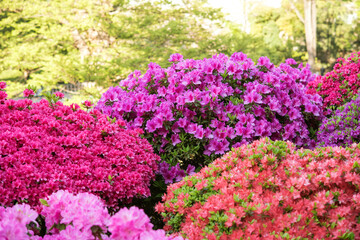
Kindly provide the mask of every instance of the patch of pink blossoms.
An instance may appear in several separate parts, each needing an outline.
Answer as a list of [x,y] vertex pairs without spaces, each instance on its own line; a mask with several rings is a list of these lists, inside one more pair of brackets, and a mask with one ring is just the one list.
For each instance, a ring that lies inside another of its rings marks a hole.
[[129,209],[124,208],[114,215],[110,216],[106,209],[102,200],[98,197],[92,194],[86,193],[81,193],[74,195],[66,191],[61,190],[42,200],[44,205],[41,212],[42,215],[45,219],[47,231],[45,236],[42,237],[27,228],[30,222],[34,227],[38,224],[34,221],[38,215],[28,204],[16,205],[10,208],[6,208],[0,207],[0,239],[15,240],[72,240],[76,239],[83,240],[93,240],[97,239],[110,240],[139,240],[143,239],[154,240],[183,240],[183,237],[171,236],[166,236],[165,231],[161,230],[153,230],[150,220],[143,210],[133,207]]
[[[74,193],[87,192],[94,194],[105,200],[107,206],[117,209],[120,204],[127,203],[136,197],[146,197],[150,195],[149,187],[150,181],[154,178],[160,158],[153,153],[152,147],[147,141],[139,136],[143,131],[139,129],[125,130],[123,121],[110,121],[97,110],[93,110],[88,113],[80,109],[78,105],[65,106],[60,102],[50,104],[45,100],[35,103],[28,99],[15,101],[11,99],[6,100],[3,98],[0,102],[0,206],[11,206],[17,203],[25,202],[32,206],[39,207],[39,200],[59,190],[67,190]],[[2,82],[0,87],[5,87]]]
[[308,87],[309,88],[308,93],[315,94],[320,94],[324,99],[324,107],[339,106],[344,104],[350,101],[354,97],[358,94],[360,86],[360,80],[359,76],[360,72],[360,52],[354,52],[347,59],[339,58],[332,71],[325,74],[325,76],[319,76],[313,81],[309,82]]

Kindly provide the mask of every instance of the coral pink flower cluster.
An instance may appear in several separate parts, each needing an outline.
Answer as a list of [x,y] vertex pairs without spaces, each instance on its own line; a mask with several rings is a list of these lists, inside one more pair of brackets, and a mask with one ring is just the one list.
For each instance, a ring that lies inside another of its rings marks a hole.
[[[0,158],[1,162],[0,173],[0,205],[5,206],[26,202],[31,206],[39,206],[39,198],[43,198],[61,189],[75,193],[82,192],[93,193],[106,201],[107,206],[117,209],[120,203],[130,202],[134,197],[146,197],[150,195],[149,186],[158,168],[159,156],[153,153],[152,147],[146,139],[140,139],[141,129],[125,130],[123,121],[110,121],[97,110],[93,110],[88,113],[80,109],[78,105],[65,106],[60,102],[52,104],[45,100],[35,103],[28,99],[15,101],[9,98],[0,104]],[[58,98],[62,97],[59,93]]]
[[360,183],[360,145],[354,145],[347,149],[336,147],[321,148],[314,150],[295,150],[293,143],[280,141],[272,142],[267,138],[256,141],[249,145],[244,145],[230,152],[203,169],[198,173],[168,187],[167,195],[162,196],[164,203],[157,205],[157,211],[162,213],[167,224],[166,229],[173,232],[180,232],[190,239],[196,240],[205,239],[327,239],[360,239],[360,195],[359,191]]
[[[86,193],[81,193],[74,195],[66,191],[61,190],[49,196],[46,200],[42,200],[45,205],[40,212],[45,218],[47,231],[47,235],[42,237],[36,234],[32,229],[36,229],[37,224],[35,220],[38,215],[36,211],[32,210],[28,204],[16,205],[10,208],[4,208],[0,207],[0,239],[19,240],[71,240],[75,239],[84,240],[100,239],[123,240],[138,240],[142,239],[155,240],[183,240],[183,238],[174,236],[170,237],[166,236],[164,230],[153,230],[150,220],[143,210],[133,207],[129,209],[123,208],[113,216],[110,216],[100,198],[92,194]],[[28,229],[26,225],[33,226]]]
[[310,82],[308,85],[308,93],[316,94],[320,94],[324,99],[324,107],[337,106],[343,105],[344,103],[348,102],[355,96],[356,96],[360,87],[360,80],[359,76],[360,72],[360,52],[354,52],[347,59],[339,58],[336,63],[334,67],[333,71],[326,73],[325,76],[318,76],[315,81]]
[[[130,128],[140,127],[144,130],[149,141],[159,153],[166,155],[165,159],[179,159],[177,155],[187,147],[199,146],[197,150],[185,152],[187,156],[194,155],[192,164],[196,161],[201,165],[205,155],[211,156],[223,154],[230,149],[266,136],[272,139],[290,140],[299,146],[315,146],[314,142],[310,137],[309,130],[311,126],[322,118],[322,98],[318,95],[306,94],[306,84],[314,79],[308,67],[303,66],[290,59],[276,67],[265,57],[261,57],[256,64],[243,53],[234,53],[230,58],[222,54],[216,55],[209,59],[198,60],[188,59],[184,60],[180,54],[173,54],[169,60],[174,62],[171,67],[165,69],[154,63],[150,63],[147,72],[143,75],[138,71],[134,71],[127,79],[120,82],[120,86],[112,87],[103,95],[95,108],[112,117],[125,120]],[[173,167],[177,163],[170,162]],[[184,157],[179,158],[185,161]]]

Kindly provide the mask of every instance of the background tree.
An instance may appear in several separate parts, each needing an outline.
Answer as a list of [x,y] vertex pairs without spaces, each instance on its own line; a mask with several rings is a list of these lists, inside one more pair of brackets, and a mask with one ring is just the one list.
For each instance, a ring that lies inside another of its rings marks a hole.
[[257,47],[266,48],[262,40],[237,30],[238,27],[226,20],[220,10],[210,7],[205,0],[184,0],[175,2],[166,0],[61,0],[31,0],[27,1],[17,0],[5,0],[0,2],[0,30],[2,34],[0,41],[0,80],[9,82],[8,93],[12,97],[21,95],[21,90],[27,85],[33,85],[46,91],[58,87],[59,83],[93,82],[97,84],[91,89],[84,89],[78,97],[78,101],[93,95],[95,100],[101,91],[125,78],[128,74],[136,69],[144,70],[150,62],[155,62],[163,66],[169,65],[167,60],[171,53],[179,52],[186,58],[201,59],[222,52],[230,54],[234,51],[250,52],[250,57],[260,57],[259,52],[267,53],[264,51],[256,51]]
[[[274,43],[276,42],[287,49],[284,53],[286,57],[291,57],[299,61],[308,61],[311,65],[314,72],[320,73],[320,68],[331,69],[337,58],[346,56],[348,54],[359,49],[359,36],[358,31],[360,26],[359,17],[359,1],[335,1],[315,0],[316,6],[312,5],[307,7],[316,8],[316,30],[314,30],[314,24],[312,24],[312,32],[316,32],[316,37],[307,40],[305,28],[305,6],[304,1],[297,0],[283,0],[281,8],[269,8],[255,9],[251,15],[253,24],[252,29],[257,32],[264,31],[272,25],[269,31],[270,34],[262,34],[268,41]],[[310,45],[314,45],[316,39],[316,45],[311,47],[306,46],[310,40]],[[312,56],[316,56],[314,60],[315,64],[312,63]],[[313,16],[315,11],[311,10]],[[310,53],[316,51],[316,54]],[[314,21],[314,16],[311,21]]]
[[304,24],[305,28],[306,44],[308,55],[309,60],[308,61],[312,70],[314,71],[315,66],[316,50],[316,26],[317,22],[316,5],[316,1],[314,0],[304,0]]
[[37,0],[21,1],[6,0],[0,2],[0,30],[2,34],[0,41],[0,79],[8,81],[10,96],[16,96],[25,85],[30,84],[47,90],[53,88],[59,83],[75,83],[81,81],[94,82],[105,88],[124,78],[132,71],[136,69],[145,69],[148,63],[152,61],[162,64],[167,64],[167,59],[170,54],[177,51],[182,52],[188,57],[207,57],[216,51],[210,43],[219,41],[212,33],[212,28],[216,28],[223,20],[221,12],[206,6],[204,1],[183,1],[177,5],[167,1],[85,0]]
[[[246,1],[247,23],[251,23],[251,33],[245,33],[240,26],[224,19],[222,12],[209,6],[206,0],[181,0],[177,1],[161,0],[30,0],[2,0],[0,4],[0,80],[9,82],[8,94],[12,97],[21,95],[21,90],[28,85],[33,85],[46,91],[58,87],[60,83],[91,82],[93,87],[84,89],[71,101],[79,101],[91,96],[95,99],[108,87],[117,83],[135,69],[144,70],[149,62],[155,62],[165,67],[169,64],[167,59],[171,53],[179,52],[186,58],[202,59],[221,52],[229,55],[236,51],[242,51],[255,60],[264,55],[269,57],[276,65],[290,57],[300,61],[307,61],[309,57],[304,26],[298,16],[304,16],[304,2],[299,0],[283,0],[281,8],[264,7],[259,0]],[[317,72],[321,67],[331,67],[337,58],[359,48],[359,1],[333,1],[317,0],[316,67]]]

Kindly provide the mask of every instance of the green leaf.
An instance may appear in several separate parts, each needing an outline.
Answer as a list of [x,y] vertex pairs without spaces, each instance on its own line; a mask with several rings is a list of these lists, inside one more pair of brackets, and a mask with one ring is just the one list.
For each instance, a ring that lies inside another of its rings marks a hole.
[[39,199],[41,204],[47,207],[49,207],[50,206],[46,200],[44,199]]
[[356,160],[353,165],[353,169],[356,168],[360,168],[360,165]]

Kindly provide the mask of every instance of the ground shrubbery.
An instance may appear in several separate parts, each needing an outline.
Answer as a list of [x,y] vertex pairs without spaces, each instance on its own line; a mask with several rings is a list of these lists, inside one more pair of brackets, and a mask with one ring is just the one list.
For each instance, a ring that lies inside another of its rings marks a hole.
[[360,196],[359,192],[360,182],[360,145],[354,145],[350,148],[329,147],[312,150],[296,150],[294,143],[279,141],[273,142],[266,138],[241,147],[230,152],[203,169],[198,173],[168,187],[167,193],[163,198],[164,202],[158,205],[157,209],[163,216],[166,223],[166,230],[173,232],[179,232],[190,239],[263,239],[356,239],[360,238]]
[[96,108],[113,118],[125,120],[130,129],[140,127],[145,131],[145,136],[164,160],[174,166],[180,162],[186,168],[188,164],[203,166],[230,149],[266,136],[276,140],[289,140],[294,142],[300,147],[310,147],[316,145],[311,138],[322,116],[322,98],[318,95],[306,94],[306,84],[314,78],[308,67],[303,66],[290,59],[276,67],[265,57],[260,58],[257,65],[243,53],[235,53],[230,57],[220,54],[208,59],[200,60],[184,59],[180,54],[173,54],[169,60],[173,63],[171,67],[165,69],[154,63],[149,64],[149,68],[143,76],[138,70],[133,73],[117,87],[112,87],[103,95]]
[[28,99],[15,101],[11,99],[5,100],[6,96],[0,100],[0,157],[1,161],[0,170],[0,206],[11,206],[17,203],[26,203],[32,206],[39,206],[39,198],[43,198],[61,189],[67,190],[73,193],[84,192],[92,193],[102,198],[108,207],[116,209],[122,204],[128,203],[134,198],[138,197],[143,198],[150,195],[149,186],[158,168],[159,157],[153,153],[152,147],[146,140],[139,137],[142,132],[138,129],[132,130],[124,129],[125,122],[121,121],[113,122],[96,110],[86,112],[80,109],[78,105],[66,106],[56,101],[59,97],[53,96],[54,101],[41,100],[37,104]]
[[355,96],[356,96],[360,87],[360,52],[354,52],[347,59],[339,58],[337,62],[334,67],[333,71],[326,73],[325,76],[318,76],[315,81],[310,82],[308,86],[308,93],[314,93],[319,94],[323,97],[324,101],[324,107],[329,107],[333,109],[344,104],[349,101]]
[[[87,111],[80,110],[78,105],[64,106],[59,100],[63,94],[48,95],[46,100],[35,103],[28,99],[15,101],[6,98],[5,83],[0,83],[0,204],[8,208],[0,208],[0,238],[27,239],[142,239],[169,239],[162,230],[154,231],[149,221],[150,217],[155,229],[162,228],[162,220],[159,214],[155,214],[153,206],[159,201],[168,184],[178,182],[168,187],[162,203],[157,204],[156,211],[162,215],[166,225],[164,229],[175,236],[179,234],[190,239],[360,239],[360,145],[356,145],[360,140],[360,97],[356,99],[360,71],[359,52],[339,61],[332,72],[315,79],[308,68],[290,59],[276,67],[265,57],[261,57],[256,64],[243,53],[234,53],[230,58],[222,54],[201,60],[184,59],[179,53],[170,56],[171,67],[165,69],[151,62],[145,75],[136,70],[117,86],[104,93],[95,110],[90,110],[92,104],[87,100],[83,104]],[[135,207],[119,209],[123,204],[140,206],[147,214]],[[31,89],[26,89],[23,96],[31,98],[35,92]],[[158,165],[160,158],[153,153],[152,146],[164,161]],[[331,146],[311,150],[315,146]],[[201,171],[195,174],[195,167]],[[221,158],[216,158],[230,150]]]

